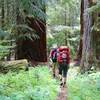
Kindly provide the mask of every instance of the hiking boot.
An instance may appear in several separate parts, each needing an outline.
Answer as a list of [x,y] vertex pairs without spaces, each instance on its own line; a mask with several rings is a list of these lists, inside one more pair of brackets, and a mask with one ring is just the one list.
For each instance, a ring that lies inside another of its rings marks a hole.
[[63,86],[63,82],[62,83],[61,81],[60,86]]
[[55,76],[57,75],[53,74],[53,78],[57,77]]
[[63,84],[63,87],[65,87],[66,83],[65,81]]

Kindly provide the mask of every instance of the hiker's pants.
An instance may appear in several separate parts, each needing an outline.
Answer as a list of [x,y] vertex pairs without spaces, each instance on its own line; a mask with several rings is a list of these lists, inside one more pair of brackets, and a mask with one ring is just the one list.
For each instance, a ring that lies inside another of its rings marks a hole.
[[57,66],[57,62],[53,62],[52,67],[53,74],[55,74],[55,71]]
[[63,76],[65,78],[66,78],[69,66],[67,65],[69,64],[59,63],[58,70],[59,68],[59,74]]

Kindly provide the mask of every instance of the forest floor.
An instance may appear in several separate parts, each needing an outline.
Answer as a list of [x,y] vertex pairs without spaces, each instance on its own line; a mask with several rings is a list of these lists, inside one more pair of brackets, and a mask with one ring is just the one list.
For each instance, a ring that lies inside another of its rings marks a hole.
[[30,100],[30,98],[33,100],[100,100],[100,72],[93,71],[89,73],[91,74],[86,73],[82,75],[79,72],[79,67],[75,66],[72,64],[71,63],[70,68],[68,71],[67,79],[66,84],[66,88],[60,87],[60,82],[58,79],[52,78],[52,74],[50,73],[53,71],[48,70],[48,69],[47,65],[39,65],[36,67],[31,67],[30,66],[29,71],[20,70],[19,72],[14,72],[10,71],[6,74],[0,74],[0,100]]

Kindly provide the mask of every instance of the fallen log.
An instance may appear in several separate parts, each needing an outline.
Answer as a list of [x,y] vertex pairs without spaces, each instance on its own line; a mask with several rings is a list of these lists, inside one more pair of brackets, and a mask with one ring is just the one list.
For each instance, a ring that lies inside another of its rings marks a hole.
[[0,72],[2,73],[6,73],[10,71],[17,72],[20,70],[26,70],[27,67],[28,69],[28,63],[26,59],[22,59],[24,60],[20,60],[8,61],[0,61]]

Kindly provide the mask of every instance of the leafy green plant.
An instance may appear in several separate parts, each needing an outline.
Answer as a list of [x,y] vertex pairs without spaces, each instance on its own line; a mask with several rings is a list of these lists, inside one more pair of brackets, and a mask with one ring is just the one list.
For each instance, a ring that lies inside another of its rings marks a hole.
[[95,4],[91,7],[86,10],[90,13],[95,12],[93,13],[98,12],[100,11],[100,1],[98,0],[96,0]]
[[69,90],[68,95],[68,99],[71,100],[99,100],[100,96],[99,93],[100,95],[100,73],[98,72],[99,73],[94,73],[87,75],[89,74],[84,75],[86,74],[82,75],[78,75],[76,76],[72,79],[68,80],[68,92]]
[[30,68],[29,72],[27,72],[21,71],[18,75],[17,73],[13,73],[9,72],[9,73],[5,75],[1,74],[0,81],[0,97],[5,99],[1,99],[4,100],[5,100],[6,97],[7,99],[8,100],[31,100],[29,99],[34,100],[54,100],[56,96],[57,90],[57,82],[53,79],[52,78],[49,72],[48,73],[48,68],[44,67],[40,67],[42,66],[35,68]]

